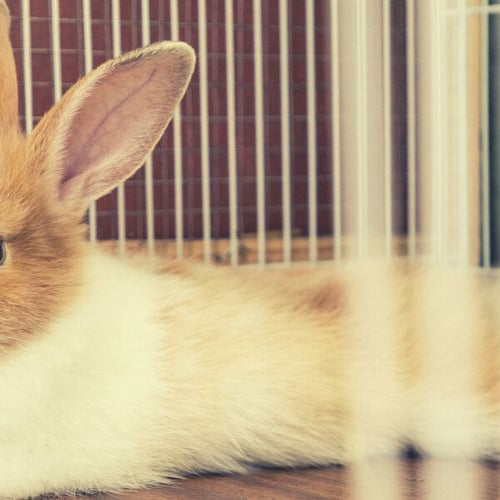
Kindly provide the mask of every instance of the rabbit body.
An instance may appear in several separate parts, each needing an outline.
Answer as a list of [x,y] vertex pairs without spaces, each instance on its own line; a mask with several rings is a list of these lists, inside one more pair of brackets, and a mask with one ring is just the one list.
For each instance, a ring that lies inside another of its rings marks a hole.
[[479,325],[480,312],[493,312],[499,287],[496,280],[470,271],[419,269],[397,262],[349,263],[327,270],[295,270],[263,273],[212,268],[187,264],[154,274],[127,263],[89,250],[82,269],[84,281],[72,304],[38,336],[17,349],[0,367],[0,436],[1,497],[20,497],[48,492],[109,491],[161,483],[173,477],[204,471],[242,472],[256,465],[296,465],[342,463],[381,456],[396,456],[404,443],[411,443],[428,455],[478,458],[498,452],[498,369],[500,350],[495,318],[485,315]]
[[16,69],[8,36],[9,16],[5,2],[0,0],[0,319],[0,498],[18,498],[46,493],[109,491],[157,484],[182,475],[206,471],[244,472],[256,465],[284,466],[341,463],[383,455],[395,456],[406,442],[430,455],[475,458],[499,453],[500,350],[498,277],[465,270],[425,269],[399,262],[348,263],[328,269],[257,272],[176,263],[157,273],[99,253],[84,241],[83,215],[91,202],[134,173],[162,135],[188,85],[196,61],[192,48],[181,42],[159,42],[107,62],[78,81],[42,119],[27,138],[18,130]]
[[335,401],[336,367],[331,333],[296,314],[289,314],[243,289],[227,288],[223,282],[200,286],[192,277],[173,275],[156,276],[110,257],[92,253],[84,262],[84,282],[74,301],[38,336],[19,348],[0,365],[1,408],[0,495],[20,497],[48,492],[111,490],[160,483],[168,477],[202,471],[242,471],[255,463],[285,465],[309,463],[332,463],[341,457]]

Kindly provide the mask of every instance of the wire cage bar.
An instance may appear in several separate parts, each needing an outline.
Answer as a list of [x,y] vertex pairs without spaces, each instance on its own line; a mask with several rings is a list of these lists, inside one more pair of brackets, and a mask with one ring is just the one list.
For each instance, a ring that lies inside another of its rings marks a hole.
[[[74,2],[11,0],[15,54],[22,83],[21,115],[28,134],[46,109],[81,75],[108,58],[161,39],[185,40],[193,45],[198,55],[198,66],[185,99],[157,148],[145,161],[144,171],[89,207],[89,241],[114,248],[122,255],[136,251],[179,258],[194,257],[226,264],[288,265],[297,261],[317,262],[352,257],[403,255],[469,264],[490,265],[491,226],[489,137],[488,34],[490,17],[500,14],[499,6],[471,0],[406,1],[384,0],[316,0],[286,1],[252,0],[251,10],[243,0],[194,0],[159,2],[152,0],[79,0]],[[480,145],[474,147],[473,136],[482,136]],[[41,66],[50,59],[50,74]],[[479,56],[471,69],[471,54]]]

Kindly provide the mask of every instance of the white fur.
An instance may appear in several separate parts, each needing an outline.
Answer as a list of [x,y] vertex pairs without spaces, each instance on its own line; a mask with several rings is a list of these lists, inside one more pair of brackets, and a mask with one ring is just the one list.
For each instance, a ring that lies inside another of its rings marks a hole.
[[157,452],[163,408],[164,389],[162,372],[165,340],[160,322],[153,319],[162,296],[159,285],[153,278],[122,263],[103,256],[94,255],[88,258],[87,269],[88,280],[72,308],[45,332],[0,364],[0,431],[1,441],[0,468],[2,474],[0,494],[31,495],[54,490],[93,489],[105,485],[109,488],[142,485],[146,481],[158,480],[159,476],[148,471],[150,454]]
[[[472,459],[486,456],[492,450],[498,450],[500,427],[498,408],[494,409],[480,389],[481,354],[486,346],[482,303],[491,301],[492,310],[499,310],[500,289],[497,283],[490,297],[477,270],[418,268],[408,274],[395,272],[398,268],[389,262],[348,264],[344,270],[351,297],[351,326],[346,333],[351,346],[349,363],[346,373],[353,412],[353,441],[352,458],[361,459],[371,456],[396,456],[403,443],[412,443],[427,456],[443,458],[455,457]],[[404,351],[405,336],[415,337],[409,357]],[[488,318],[495,330],[493,334],[497,340],[500,335],[498,317]],[[418,366],[414,374],[404,375],[408,361]]]
[[[358,264],[357,269],[351,271],[346,282],[350,304],[355,304],[350,313],[352,317],[347,335],[348,350],[352,355],[346,367],[346,375],[349,391],[350,405],[352,409],[351,432],[354,442],[350,443],[350,458],[357,459],[380,454],[396,454],[401,446],[400,440],[406,421],[405,391],[398,374],[400,359],[399,345],[401,340],[396,333],[401,327],[398,316],[395,312],[395,305],[399,302],[397,278],[391,271],[391,264],[382,262],[378,266],[369,265],[363,273],[364,263]],[[370,276],[370,283],[378,283],[376,293],[367,283],[366,276]]]
[[438,271],[433,273],[424,272],[413,282],[421,298],[418,304],[415,319],[420,336],[419,346],[422,351],[422,375],[412,389],[413,438],[430,456],[479,457],[487,447],[492,436],[485,436],[487,411],[478,388],[478,366],[482,361],[479,357],[479,345],[483,340],[478,321],[481,317],[480,301],[486,299],[474,283],[476,279],[474,273],[463,271],[454,272]]
[[[49,492],[108,490],[144,486],[193,471],[243,471],[254,462],[288,465],[360,460],[375,456],[396,456],[402,443],[411,441],[430,456],[476,458],[492,450],[498,442],[498,422],[474,385],[478,372],[475,354],[482,340],[478,328],[480,295],[472,278],[460,272],[424,271],[410,277],[397,274],[391,265],[345,265],[331,274],[348,290],[348,308],[326,323],[320,314],[296,314],[267,292],[263,274],[261,288],[236,286],[237,280],[221,280],[216,269],[194,278],[176,275],[158,276],[111,257],[91,252],[85,263],[87,280],[75,303],[43,333],[0,362],[0,446],[0,497],[18,497]],[[410,381],[401,375],[404,361],[401,337],[413,321],[421,374]],[[412,315],[403,307],[408,285],[413,293]]]
[[[498,419],[476,386],[481,361],[475,356],[481,348],[480,304],[485,298],[474,276],[454,271],[420,271],[410,277],[390,265],[354,264],[339,267],[330,275],[347,289],[348,305],[326,321],[321,312],[310,314],[287,307],[268,287],[264,273],[261,278],[218,276],[223,270],[203,271],[195,277],[172,274],[162,276],[140,270],[126,262],[91,252],[85,260],[85,285],[64,315],[34,339],[0,362],[0,446],[0,497],[18,497],[49,492],[112,490],[144,486],[190,472],[211,471],[244,471],[254,463],[284,465],[342,462],[397,454],[403,442],[412,442],[430,456],[476,458],[498,448]],[[417,339],[414,355],[420,368],[410,378],[403,376],[405,357],[402,340],[411,324]],[[496,303],[497,284],[489,299]]]
[[[76,301],[59,321],[0,363],[0,469],[2,473],[0,496],[25,496],[50,492],[111,490],[157,483],[179,471],[222,470],[244,471],[246,462],[257,460],[283,464],[332,461],[338,457],[338,447],[323,441],[324,435],[311,436],[307,428],[295,436],[286,434],[301,424],[287,407],[302,404],[310,373],[321,369],[309,366],[307,345],[292,345],[288,352],[276,351],[287,329],[292,330],[285,317],[275,317],[256,299],[255,304],[242,302],[242,313],[238,316],[223,303],[205,309],[206,291],[172,275],[166,280],[110,257],[94,253],[86,259],[86,282]],[[305,381],[295,377],[303,364]],[[328,387],[311,388],[312,393],[326,391]],[[318,350],[325,346],[309,346],[309,350]],[[267,342],[262,337],[272,335]],[[333,418],[328,423],[333,430]]]

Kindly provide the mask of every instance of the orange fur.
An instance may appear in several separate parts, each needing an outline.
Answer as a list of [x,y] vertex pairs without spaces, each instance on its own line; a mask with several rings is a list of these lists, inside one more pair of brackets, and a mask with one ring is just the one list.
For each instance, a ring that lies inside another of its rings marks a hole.
[[9,134],[12,128],[18,129],[18,97],[16,71],[14,59],[10,43],[9,37],[10,19],[9,10],[4,0],[0,2],[0,83],[0,136],[4,133]]
[[4,214],[0,222],[0,237],[4,239],[7,252],[7,259],[1,270],[2,286],[0,290],[0,347],[4,350],[27,341],[36,333],[42,331],[44,326],[62,310],[74,295],[74,289],[79,282],[79,257],[82,247],[83,226],[79,226],[62,214],[47,190],[44,177],[33,175],[25,138],[16,130],[0,137],[0,148],[3,164],[0,179],[0,213]]

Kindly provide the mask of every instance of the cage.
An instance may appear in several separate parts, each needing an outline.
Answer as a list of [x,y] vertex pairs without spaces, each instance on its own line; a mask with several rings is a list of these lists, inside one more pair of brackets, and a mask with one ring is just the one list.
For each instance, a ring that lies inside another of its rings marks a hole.
[[495,1],[473,0],[278,0],[36,0],[8,0],[13,16],[11,29],[19,75],[23,124],[28,134],[47,108],[80,76],[103,61],[130,49],[162,39],[182,39],[193,45],[198,55],[197,69],[182,106],[143,169],[114,192],[95,202],[89,213],[89,238],[123,253],[139,251],[176,258],[188,256],[234,265],[254,262],[259,265],[339,259],[348,256],[399,255],[487,266],[498,261],[498,232],[495,227],[497,171],[497,49],[499,4]]

